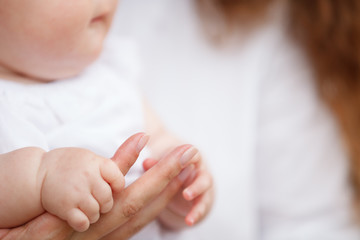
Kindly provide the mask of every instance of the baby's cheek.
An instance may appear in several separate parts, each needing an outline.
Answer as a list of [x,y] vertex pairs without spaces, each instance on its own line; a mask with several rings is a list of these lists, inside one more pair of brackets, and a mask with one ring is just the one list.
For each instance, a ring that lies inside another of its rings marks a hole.
[[[37,42],[46,48],[50,49],[59,50],[67,46],[74,46],[74,45],[79,37],[85,30],[92,16],[92,6],[88,0],[67,1],[59,0],[53,0],[51,1],[46,1],[46,4],[38,4],[39,6],[30,13],[28,13],[28,17],[22,25],[26,26],[27,35],[32,38],[33,42]],[[44,2],[39,0],[31,0],[37,2]]]

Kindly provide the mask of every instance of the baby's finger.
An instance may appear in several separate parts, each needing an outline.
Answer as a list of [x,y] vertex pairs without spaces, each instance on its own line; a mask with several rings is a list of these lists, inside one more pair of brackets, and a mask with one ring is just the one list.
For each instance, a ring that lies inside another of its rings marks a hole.
[[144,160],[143,165],[144,170],[146,171],[148,170],[156,164],[159,160],[152,158],[148,158]]
[[94,197],[99,204],[100,206],[100,212],[102,213],[106,213],[110,211],[113,206],[113,200],[111,188],[106,182],[102,181],[96,181],[94,184],[92,192],[93,197]]
[[118,167],[113,161],[109,159],[105,159],[103,163],[100,166],[100,170],[102,178],[108,183],[109,183],[114,193],[115,192],[119,192],[124,188],[125,184],[124,176],[123,175]]
[[191,185],[187,187],[183,190],[183,196],[186,200],[190,201],[194,199],[202,194],[208,190],[213,186],[213,181],[211,175],[206,171],[199,171],[195,179]]
[[75,231],[82,232],[86,231],[89,227],[90,223],[88,218],[81,210],[77,208],[74,208],[70,210],[67,215],[67,221],[68,223]]
[[97,222],[100,216],[100,207],[98,202],[94,199],[92,195],[87,196],[89,197],[84,197],[80,203],[79,204],[79,208],[88,218],[91,224],[92,223]]
[[143,208],[142,210],[133,216],[132,215],[131,221],[128,221],[117,229],[100,239],[104,240],[123,239],[128,239],[134,235],[134,231],[139,231],[151,221],[157,218],[164,210],[164,209],[168,204],[181,187],[183,183],[180,179],[174,178],[160,194],[158,194],[154,200]]
[[[82,236],[94,238],[94,236],[99,236],[95,239],[99,239],[104,236],[98,234],[100,233],[112,232],[122,224],[130,223],[131,228],[129,228],[128,235],[135,229],[141,229],[131,224],[138,224],[137,220],[143,220],[142,225],[149,221],[147,213],[143,214],[140,214],[140,219],[133,218],[142,210],[145,209],[154,213],[153,217],[157,216],[164,207],[164,205],[158,205],[158,199],[164,202],[165,206],[176,192],[177,192],[182,183],[176,176],[188,165],[188,162],[192,162],[193,155],[188,153],[193,151],[191,145],[182,145],[173,150],[173,151],[165,156],[153,167],[147,171],[138,179],[126,188],[119,194],[114,197],[114,205],[111,211],[105,215],[96,223]],[[165,190],[171,186],[170,182],[174,183],[175,191],[171,191],[171,196],[167,196],[170,192]],[[166,198],[159,198],[159,196],[163,196],[166,192]],[[116,239],[126,239],[128,238],[120,237]],[[156,208],[160,206],[160,210]]]
[[137,133],[126,140],[118,149],[114,155],[111,159],[117,164],[124,176],[125,175],[126,175],[128,171],[138,158],[139,154],[145,146],[149,140],[149,136],[144,133]]
[[213,203],[213,196],[214,192],[212,187],[211,189],[196,199],[192,208],[185,218],[185,221],[187,225],[192,226],[197,223],[201,221],[207,214],[210,210]]

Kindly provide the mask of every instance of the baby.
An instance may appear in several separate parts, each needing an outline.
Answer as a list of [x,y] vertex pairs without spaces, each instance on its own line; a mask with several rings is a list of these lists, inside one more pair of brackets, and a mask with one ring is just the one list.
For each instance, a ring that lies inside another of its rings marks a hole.
[[[77,231],[86,231],[90,224],[96,222],[102,213],[110,212],[113,204],[113,194],[121,191],[124,187],[124,176],[113,161],[101,156],[110,156],[130,134],[143,130],[143,108],[141,98],[130,82],[126,80],[132,76],[131,71],[127,71],[131,56],[126,54],[131,46],[120,41],[110,44],[109,53],[99,58],[117,4],[117,0],[79,0],[75,1],[53,0],[33,0],[29,1],[15,0],[0,0],[0,165],[0,228],[11,228],[24,224],[47,210],[65,221]],[[212,201],[212,189],[211,176],[207,171],[196,149],[191,147],[185,155],[189,158],[200,158],[198,162],[189,168],[192,172],[183,190],[183,194],[179,194],[171,205],[171,212],[186,218],[186,222],[191,226],[205,216]],[[167,226],[176,227],[174,217],[163,214],[160,221]],[[139,153],[148,141],[148,137],[142,133],[137,149]],[[159,130],[155,138],[164,140],[169,135]],[[143,164],[147,170],[157,161],[150,159]],[[183,216],[184,208],[183,201],[190,203]]]

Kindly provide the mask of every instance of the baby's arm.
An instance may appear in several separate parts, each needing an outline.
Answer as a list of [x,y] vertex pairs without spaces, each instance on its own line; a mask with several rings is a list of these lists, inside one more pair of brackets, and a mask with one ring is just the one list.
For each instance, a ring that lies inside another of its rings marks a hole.
[[37,172],[39,168],[45,151],[39,148],[24,148],[0,155],[0,228],[8,228],[17,226],[39,215],[44,211],[41,202],[41,188],[42,180]]
[[124,185],[124,180],[123,176],[115,163],[108,159],[100,157],[87,150],[75,148],[67,148],[57,149],[47,152],[37,148],[24,148],[6,154],[0,155],[0,181],[7,184],[0,184],[0,228],[7,228],[20,225],[39,215],[45,210],[67,221],[76,231],[83,231],[87,229],[90,223],[97,221],[101,213],[109,212],[112,207],[113,202],[112,195],[112,191],[120,191]]

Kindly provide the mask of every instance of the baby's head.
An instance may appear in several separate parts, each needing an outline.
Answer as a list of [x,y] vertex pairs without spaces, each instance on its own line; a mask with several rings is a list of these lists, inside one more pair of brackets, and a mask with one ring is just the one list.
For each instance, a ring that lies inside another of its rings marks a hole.
[[97,58],[101,51],[104,39],[110,26],[114,12],[116,8],[117,0],[0,0],[0,67],[10,71],[36,79],[47,80],[54,80],[73,76],[79,73],[92,62]]

